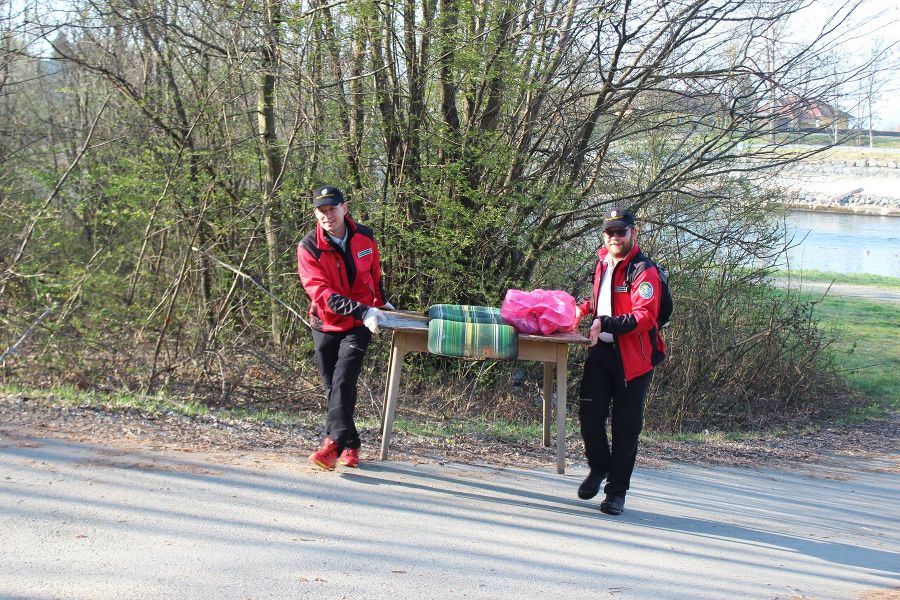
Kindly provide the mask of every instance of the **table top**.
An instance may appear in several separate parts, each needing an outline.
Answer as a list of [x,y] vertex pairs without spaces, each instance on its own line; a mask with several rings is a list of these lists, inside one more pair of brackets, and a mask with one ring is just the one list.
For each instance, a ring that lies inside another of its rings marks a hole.
[[[429,318],[421,312],[402,310],[384,310],[385,321],[379,325],[383,330],[396,331],[427,332]],[[526,334],[518,334],[518,340],[523,341],[576,344],[588,344],[589,340],[577,332],[561,332],[546,336]]]

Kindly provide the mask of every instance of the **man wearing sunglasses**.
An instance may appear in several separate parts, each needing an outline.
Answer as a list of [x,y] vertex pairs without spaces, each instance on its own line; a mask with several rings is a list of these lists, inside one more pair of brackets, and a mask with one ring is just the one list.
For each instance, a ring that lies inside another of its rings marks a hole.
[[[623,208],[613,208],[603,214],[603,247],[599,249],[593,287],[593,302],[588,301],[579,306],[582,313],[592,312],[594,318],[589,331],[590,347],[581,384],[579,414],[581,431],[590,472],[578,489],[578,496],[585,500],[596,496],[605,478],[605,497],[600,506],[601,511],[615,516],[622,513],[637,453],[638,437],[642,427],[644,401],[650,385],[654,366],[664,359],[665,345],[659,334],[657,319],[660,307],[661,285],[658,270],[637,245],[638,230],[633,212]],[[607,437],[606,419],[611,416],[612,440]]]

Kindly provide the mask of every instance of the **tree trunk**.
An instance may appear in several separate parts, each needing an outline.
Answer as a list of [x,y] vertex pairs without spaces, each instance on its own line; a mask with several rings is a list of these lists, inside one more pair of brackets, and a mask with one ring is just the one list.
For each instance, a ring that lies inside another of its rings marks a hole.
[[[283,162],[279,148],[275,124],[275,97],[276,75],[278,66],[279,28],[281,21],[281,0],[266,0],[265,4],[267,21],[257,89],[258,121],[258,130],[261,150],[265,164],[265,174],[263,196],[263,216],[268,258],[266,268],[269,291],[277,296],[278,286],[279,229],[277,207],[277,197]],[[281,308],[276,302],[274,297],[270,296],[270,315],[272,340],[276,347],[281,346]]]

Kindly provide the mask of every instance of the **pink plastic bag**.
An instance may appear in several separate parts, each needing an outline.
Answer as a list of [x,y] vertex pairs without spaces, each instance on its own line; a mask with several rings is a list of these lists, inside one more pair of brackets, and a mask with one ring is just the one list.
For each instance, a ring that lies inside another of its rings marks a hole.
[[514,289],[509,289],[506,294],[501,306],[501,316],[520,333],[548,335],[561,331],[573,331],[577,328],[576,313],[576,299],[565,291],[537,289],[531,292]]

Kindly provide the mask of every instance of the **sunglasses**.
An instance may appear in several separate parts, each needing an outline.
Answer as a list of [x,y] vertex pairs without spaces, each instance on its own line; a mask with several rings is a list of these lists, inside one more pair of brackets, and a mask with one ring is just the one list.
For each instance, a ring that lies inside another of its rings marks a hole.
[[612,228],[604,231],[604,234],[610,237],[624,237],[628,234],[629,228],[618,228],[612,229]]

